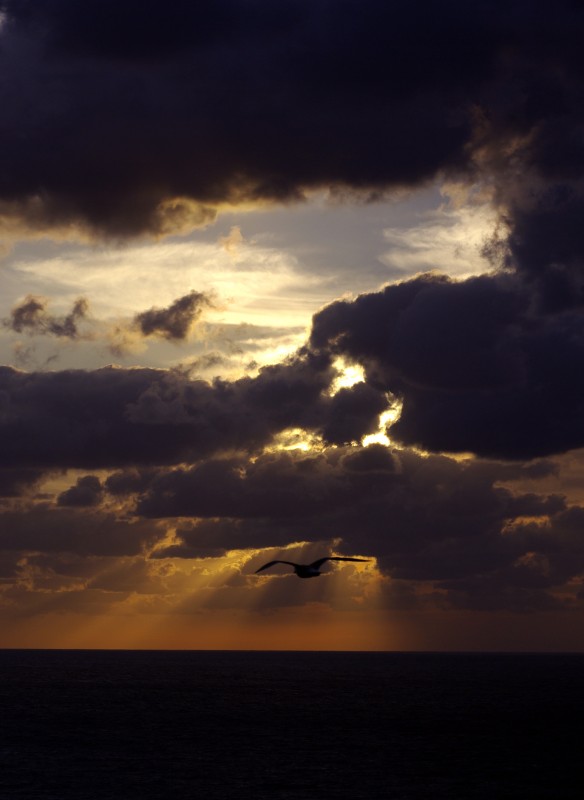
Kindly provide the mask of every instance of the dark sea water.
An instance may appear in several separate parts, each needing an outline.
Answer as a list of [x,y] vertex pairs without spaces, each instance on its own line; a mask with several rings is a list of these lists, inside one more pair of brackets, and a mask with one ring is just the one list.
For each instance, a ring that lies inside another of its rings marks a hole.
[[327,799],[410,800],[428,798],[504,800],[510,798],[569,800],[584,797],[584,655],[214,652],[0,651],[0,797],[4,800],[55,800],[217,798],[314,800]]

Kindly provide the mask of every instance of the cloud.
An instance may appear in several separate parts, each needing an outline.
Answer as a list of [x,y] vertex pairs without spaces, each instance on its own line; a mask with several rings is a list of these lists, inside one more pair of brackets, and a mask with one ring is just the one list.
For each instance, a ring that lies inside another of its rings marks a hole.
[[383,235],[390,248],[379,258],[382,262],[395,271],[399,277],[418,272],[439,270],[461,277],[484,272],[486,267],[484,253],[485,243],[490,239],[497,224],[497,214],[484,197],[473,198],[464,193],[464,200],[469,204],[460,206],[456,196],[460,186],[443,187],[443,192],[450,197],[436,211],[422,215],[416,227],[394,227],[384,229]]
[[552,315],[535,307],[532,285],[510,274],[494,274],[456,281],[437,275],[424,275],[351,300],[336,301],[314,316],[310,344],[318,353],[344,357],[364,366],[369,385],[404,401],[400,418],[389,427],[389,434],[395,441],[432,451],[467,452],[494,458],[526,459],[564,452],[584,445],[584,430],[580,408],[580,366],[584,360],[584,320],[580,312],[572,308]]
[[64,507],[53,508],[48,502],[40,505],[14,509],[0,510],[0,550],[9,552],[58,554],[71,553],[83,556],[108,556],[117,557],[142,553],[161,538],[161,531],[149,521],[128,521],[120,519],[110,512],[90,511],[86,508]]
[[100,479],[92,475],[89,475],[78,478],[76,484],[60,494],[57,501],[59,506],[82,507],[89,507],[99,505],[101,501],[103,491]]
[[[259,456],[252,464],[242,458],[234,459],[211,460],[189,469],[177,469],[157,475],[138,504],[137,511],[140,515],[159,517],[256,518],[284,519],[287,524],[294,520],[304,520],[318,514],[322,507],[339,509],[354,505],[355,496],[345,481],[341,480],[343,471],[332,469],[325,455],[299,457],[293,453],[276,453]],[[395,480],[395,467],[390,460],[378,479]],[[359,487],[364,491],[376,492],[375,481],[365,479],[369,484]],[[364,476],[351,473],[357,483]]]
[[[455,281],[432,273],[325,307],[315,315],[308,345],[285,361],[262,368],[255,377],[204,382],[177,370],[133,369],[73,370],[45,373],[0,369],[0,544],[4,571],[21,569],[14,553],[138,559],[158,544],[154,561],[215,555],[234,549],[338,547],[376,557],[388,584],[388,603],[476,609],[545,610],[577,603],[581,594],[583,509],[562,498],[501,485],[548,475],[550,465],[512,463],[584,447],[582,396],[584,273],[584,165],[581,46],[584,16],[576,4],[562,0],[543,12],[523,2],[414,4],[298,2],[223,0],[205,6],[177,1],[152,14],[135,2],[55,0],[47,4],[6,0],[0,33],[3,113],[0,212],[9,228],[121,238],[174,233],[208,223],[226,206],[300,201],[319,187],[340,198],[374,198],[401,187],[422,187],[438,177],[464,188],[473,183],[491,202],[496,230],[483,251],[493,259],[494,273]],[[207,295],[192,291],[167,306],[138,313],[124,331],[131,337],[183,341],[210,302]],[[46,299],[31,295],[13,309],[7,325],[12,331],[76,340],[88,308],[80,299],[64,317],[51,314]],[[116,470],[105,480],[86,473],[51,501],[30,497],[43,470]],[[348,447],[376,429],[379,415],[392,402],[403,410],[387,431],[394,442],[427,451]],[[279,435],[294,427],[320,439],[320,453],[271,452]],[[337,358],[363,366],[365,381],[331,394]],[[100,576],[95,592],[117,588],[123,595],[142,568],[126,566],[119,576]],[[443,267],[459,240],[455,216],[431,267]],[[135,509],[132,522],[101,506],[103,498]],[[222,243],[229,251],[242,242],[236,228]],[[272,580],[274,596],[286,601],[285,581]],[[476,460],[457,461],[439,452],[475,453]],[[26,569],[42,568],[50,584],[50,564],[26,561]],[[163,538],[165,524],[174,525],[176,536]]]
[[[379,601],[393,608],[457,608],[530,612],[576,607],[579,576],[584,568],[584,550],[580,536],[584,508],[569,504],[559,495],[519,491],[510,485],[539,479],[555,472],[551,461],[528,465],[429,456],[373,445],[367,448],[329,447],[317,454],[298,451],[266,453],[251,459],[243,455],[205,460],[191,467],[132,469],[113,474],[104,483],[88,474],[55,498],[0,509],[0,546],[9,592],[23,586],[65,609],[77,602],[74,590],[123,592],[100,600],[107,605],[121,600],[129,590],[160,596],[162,602],[179,601],[190,584],[183,574],[192,559],[225,557],[231,550],[241,553],[229,576],[214,576],[225,591],[215,600],[203,592],[197,603],[235,607],[240,590],[248,586],[254,569],[270,557],[309,561],[326,551],[373,557],[383,576]],[[298,595],[291,582],[273,577],[273,590],[260,600],[263,606],[298,604]],[[126,500],[118,513],[97,506],[106,493]],[[133,514],[127,515],[133,497],[136,503]],[[73,592],[58,602],[58,592]],[[172,566],[185,561],[185,568]]]
[[332,396],[327,393],[337,372],[328,359],[302,351],[281,364],[263,367],[256,377],[246,377],[232,382],[216,379],[211,383],[189,377],[184,371],[174,370],[105,368],[93,371],[73,370],[45,373],[26,373],[7,367],[0,368],[1,434],[3,438],[0,465],[15,466],[93,468],[177,463],[196,460],[214,453],[229,451],[255,452],[269,444],[275,435],[290,428],[304,428],[336,444],[357,441],[377,428],[377,416],[387,403],[383,395],[359,383]]
[[[24,374],[6,367],[0,372],[5,440],[0,462],[10,466],[89,468],[165,464],[196,460],[224,451],[259,451],[286,429],[301,428],[336,446],[358,441],[377,430],[379,415],[392,404],[402,403],[401,416],[388,427],[392,440],[436,452],[460,452],[501,459],[528,459],[560,453],[584,446],[584,430],[580,408],[580,369],[584,354],[584,332],[581,314],[573,308],[551,313],[538,308],[530,282],[508,272],[454,281],[439,275],[424,275],[351,300],[336,301],[315,314],[309,344],[283,363],[260,368],[258,376],[209,382],[190,378],[188,372],[146,369],[111,369]],[[165,309],[144,313],[144,332],[161,331],[168,336],[184,336],[206,301],[193,292]],[[339,356],[364,368],[366,381],[330,394],[336,374],[334,363]]]
[[169,307],[162,309],[153,308],[147,311],[137,314],[134,320],[134,325],[144,337],[153,336],[158,336],[171,341],[181,341],[186,339],[194,324],[200,317],[205,307],[213,307],[213,303],[208,295],[200,292],[193,291],[173,302]]
[[152,337],[175,343],[186,341],[200,318],[205,308],[214,308],[215,304],[210,294],[192,291],[172,302],[167,308],[152,308],[146,311],[137,313],[131,322],[118,324],[107,330],[108,350],[114,355],[120,357],[144,347],[144,340]]
[[14,469],[4,467],[0,469],[0,497],[19,497],[37,485],[40,481],[43,475],[43,469],[26,468]]
[[49,335],[61,338],[74,340],[86,337],[79,329],[79,323],[87,319],[89,304],[85,298],[80,298],[75,301],[69,314],[61,317],[54,316],[47,311],[48,299],[36,296],[28,295],[22,302],[11,310],[10,318],[4,321],[4,325],[13,331],[20,333],[25,332],[38,335]]
[[[154,308],[135,314],[132,320],[114,325],[92,317],[90,330],[82,324],[89,321],[89,301],[84,297],[75,301],[70,312],[66,315],[58,316],[48,312],[49,300],[41,296],[29,295],[12,309],[9,318],[3,321],[3,326],[15,333],[25,333],[31,336],[45,336],[73,342],[89,341],[106,343],[109,351],[120,357],[130,351],[143,348],[145,339],[156,338],[175,343],[186,341],[206,308],[215,308],[216,304],[210,293],[192,291],[175,300],[165,308]],[[17,341],[13,346],[16,362],[22,365],[31,364],[35,354],[35,348]]]
[[[134,577],[135,591],[167,597],[176,590],[180,598],[186,587],[172,589],[172,564],[177,561],[226,556],[231,551],[247,552],[233,576],[240,575],[232,593],[229,581],[217,578],[225,589],[220,598],[200,597],[198,603],[236,607],[239,587],[247,585],[255,567],[271,556],[307,560],[329,551],[374,557],[388,585],[379,599],[393,608],[458,608],[521,611],[565,609],[578,604],[575,588],[584,567],[584,551],[580,534],[584,510],[578,505],[569,506],[560,495],[520,491],[509,486],[539,480],[555,473],[557,465],[544,461],[526,465],[430,456],[373,445],[369,447],[329,447],[316,454],[293,451],[205,459],[190,467],[130,469],[114,473],[103,483],[95,476],[85,475],[51,503],[47,499],[0,510],[0,551],[21,557],[6,560],[7,579],[30,579],[30,591],[59,592],[76,582],[100,591],[127,592]],[[274,590],[261,600],[264,606],[296,604],[299,600],[289,582],[275,580]],[[124,501],[118,513],[97,506],[107,491],[111,498]],[[72,562],[74,558],[110,559],[109,564]],[[76,601],[73,595],[59,603],[63,610]],[[101,600],[108,605],[121,599],[113,595]]]
[[227,236],[221,237],[219,238],[218,242],[230,255],[234,255],[242,244],[246,241],[239,226],[232,226]]
[[421,186],[441,174],[472,179],[485,172],[503,182],[510,166],[558,180],[581,173],[582,156],[578,128],[582,121],[578,76],[583,19],[580,8],[565,0],[545,14],[527,8],[522,0],[469,5],[457,1],[391,6],[384,2],[280,2],[277,12],[267,0],[220,0],[204,8],[176,0],[153,13],[139,3],[85,2],[83,15],[73,0],[37,3],[6,0],[0,60],[6,80],[3,97],[3,174],[0,197],[4,215],[24,217],[33,228],[74,224],[114,237],[179,230],[212,220],[217,208],[226,204],[301,200],[311,188],[331,186],[341,193],[377,196],[392,187]]
[[[178,468],[127,478],[124,488],[137,493],[136,515],[178,519],[176,541],[156,551],[155,558],[198,558],[223,555],[230,550],[261,549],[256,561],[266,560],[266,548],[273,557],[292,558],[285,548],[298,541],[306,542],[296,554],[299,561],[315,550],[337,549],[342,552],[374,555],[382,572],[403,587],[410,586],[410,604],[422,603],[419,590],[429,603],[440,607],[498,609],[526,611],[563,606],[563,589],[584,570],[583,549],[578,532],[583,512],[579,506],[568,507],[561,496],[511,491],[504,483],[531,475],[532,479],[553,471],[555,465],[541,461],[534,472],[530,467],[483,461],[459,461],[441,456],[425,456],[375,445],[365,448],[332,448],[315,455],[295,451],[266,454],[251,461],[240,457],[208,461],[190,468]],[[124,473],[112,480],[112,488],[122,485]]]

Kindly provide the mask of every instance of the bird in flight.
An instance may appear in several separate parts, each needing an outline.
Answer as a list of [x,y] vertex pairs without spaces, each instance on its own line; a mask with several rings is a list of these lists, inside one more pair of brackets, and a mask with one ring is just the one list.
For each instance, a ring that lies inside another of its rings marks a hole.
[[268,562],[258,569],[255,573],[256,574],[276,564],[282,563],[292,566],[296,575],[301,578],[308,578],[317,577],[321,575],[320,569],[326,561],[342,561],[365,562],[370,560],[366,559],[347,557],[323,557],[309,564],[298,564],[290,561],[276,560]]

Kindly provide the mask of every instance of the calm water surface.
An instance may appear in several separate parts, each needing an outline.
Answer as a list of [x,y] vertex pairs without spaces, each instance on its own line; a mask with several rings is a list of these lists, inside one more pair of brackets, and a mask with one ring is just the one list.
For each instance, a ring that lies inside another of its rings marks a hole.
[[206,652],[37,651],[0,651],[0,797],[10,800],[173,800],[177,798],[279,800],[360,800],[413,800],[429,798],[505,800],[509,798],[568,800],[584,797],[584,722],[584,655]]

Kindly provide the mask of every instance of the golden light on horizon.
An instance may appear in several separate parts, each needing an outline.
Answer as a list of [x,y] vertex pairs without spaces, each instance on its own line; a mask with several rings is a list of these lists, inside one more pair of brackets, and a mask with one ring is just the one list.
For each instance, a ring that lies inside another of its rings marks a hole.
[[[172,559],[175,570],[170,577],[169,594],[163,597],[130,595],[105,614],[92,616],[67,614],[68,623],[62,637],[63,646],[100,647],[107,637],[111,647],[143,648],[151,646],[178,649],[386,649],[386,625],[380,622],[374,590],[368,584],[377,578],[375,559],[365,563],[330,564],[330,569],[317,580],[300,580],[292,575],[255,575],[255,566],[275,553],[257,550],[251,554],[247,551],[232,551],[223,557],[196,561]],[[275,554],[286,557],[286,550],[297,551],[302,542],[280,550]]]

